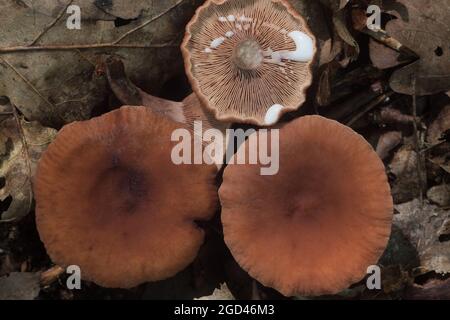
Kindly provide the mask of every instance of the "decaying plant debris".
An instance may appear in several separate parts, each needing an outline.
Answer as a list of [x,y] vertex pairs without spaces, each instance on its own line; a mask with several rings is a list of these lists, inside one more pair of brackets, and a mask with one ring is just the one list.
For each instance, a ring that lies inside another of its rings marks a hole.
[[[265,287],[249,276],[236,262],[224,243],[219,211],[212,221],[201,223],[206,240],[194,262],[175,277],[159,282],[145,284],[130,290],[106,289],[85,281],[81,290],[68,290],[65,284],[67,277],[63,269],[53,264],[47,254],[36,230],[32,186],[36,166],[42,153],[53,140],[62,126],[81,120],[87,120],[117,109],[124,103],[129,104],[158,96],[177,108],[187,105],[195,109],[197,101],[190,96],[192,90],[185,73],[180,46],[186,26],[203,0],[136,1],[114,0],[111,6],[103,6],[101,1],[64,0],[56,1],[0,0],[0,167],[0,299],[110,299],[133,298],[144,299],[195,298],[214,299],[260,299],[283,298],[280,293]],[[386,166],[395,206],[392,234],[387,249],[379,262],[383,277],[382,290],[369,291],[363,281],[328,299],[448,299],[450,295],[450,77],[449,23],[450,5],[447,0],[320,0],[289,0],[292,6],[301,13],[315,37],[318,52],[312,69],[313,83],[306,93],[306,102],[299,110],[284,115],[281,122],[288,122],[306,114],[316,114],[339,121],[361,134],[376,150]],[[82,29],[75,32],[65,28],[65,10],[71,4],[80,5],[82,12]],[[366,9],[369,4],[380,5],[383,11],[382,29],[374,32],[366,27]],[[111,59],[125,65],[126,73],[112,80],[109,68]],[[221,131],[232,124],[222,124]]]

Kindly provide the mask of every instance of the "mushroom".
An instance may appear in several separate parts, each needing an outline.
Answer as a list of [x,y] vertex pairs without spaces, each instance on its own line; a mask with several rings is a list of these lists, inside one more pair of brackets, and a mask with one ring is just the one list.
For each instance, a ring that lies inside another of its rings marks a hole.
[[[216,120],[212,114],[203,108],[199,100],[195,94],[191,94],[181,102],[172,101],[156,97],[145,92],[132,83],[132,81],[127,77],[123,63],[121,60],[111,57],[106,62],[106,73],[109,84],[116,97],[125,105],[146,106],[156,113],[164,116],[176,122],[186,124],[192,132],[202,139],[206,131],[212,129],[218,130],[224,138],[223,141],[213,141],[215,148],[209,148],[205,151],[213,150],[217,150],[216,148],[222,148],[225,155],[228,142],[227,130],[231,127],[231,123],[222,123]],[[219,171],[222,167],[225,160],[221,158],[213,154],[209,154],[210,158],[215,162]],[[197,130],[195,126],[196,121],[202,124],[201,131]]]
[[[349,128],[334,121],[317,116],[306,116],[290,123],[280,129],[280,169],[278,174],[273,176],[260,176],[260,165],[230,165],[225,169],[223,183],[219,191],[222,208],[222,217],[225,241],[238,263],[253,277],[266,286],[275,288],[286,296],[335,294],[364,278],[368,266],[376,264],[387,244],[390,234],[393,210],[393,202],[384,165],[368,142]],[[240,148],[248,148],[250,139]]]
[[204,239],[204,232],[196,225],[196,221],[207,220],[215,213],[217,202],[217,189],[215,183],[216,167],[206,165],[175,165],[171,160],[171,152],[175,143],[170,141],[172,132],[183,126],[153,113],[148,107],[125,107],[89,121],[73,123],[63,128],[43,156],[39,164],[34,182],[37,227],[41,238],[52,260],[60,266],[78,265],[84,278],[105,287],[131,288],[144,282],[166,279],[181,271],[193,261]]
[[316,41],[302,16],[285,0],[208,0],[198,10],[186,29],[186,34],[181,48],[184,56],[186,72],[194,91],[205,106],[213,111],[218,120],[253,124],[265,126],[275,125],[284,113],[296,110],[305,102],[306,91],[312,81],[311,67],[316,51]]

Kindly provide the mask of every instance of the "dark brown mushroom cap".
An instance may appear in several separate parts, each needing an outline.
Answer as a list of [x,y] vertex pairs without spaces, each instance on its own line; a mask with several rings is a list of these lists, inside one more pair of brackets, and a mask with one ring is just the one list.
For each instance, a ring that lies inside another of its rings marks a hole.
[[215,185],[216,167],[203,165],[174,165],[170,158],[174,144],[171,140],[171,133],[181,125],[153,113],[146,107],[124,107],[101,117],[84,122],[74,123],[63,128],[40,161],[35,179],[36,215],[38,231],[52,260],[60,266],[76,265],[80,266],[83,278],[106,287],[130,288],[147,281],[161,280],[175,275],[193,261],[204,239],[204,234],[194,221],[208,219],[214,214],[217,203],[217,189]]
[[[204,135],[208,130],[213,129],[219,130],[224,137],[223,141],[214,141],[214,144],[225,153],[228,141],[226,131],[230,128],[231,124],[217,121],[211,112],[202,107],[201,103],[197,96],[193,93],[180,102],[171,101],[159,98],[148,94],[133,84],[131,80],[126,75],[124,66],[122,61],[116,58],[111,57],[106,61],[107,71],[107,78],[112,90],[120,101],[125,105],[136,105],[149,107],[153,112],[169,118],[171,120],[185,124],[197,135]],[[215,157],[213,154],[209,154],[216,163],[219,170],[222,168],[224,160],[219,157]],[[201,123],[201,133],[195,126],[196,123]],[[209,152],[209,148],[205,151]],[[198,138],[203,139],[203,137]]]
[[304,20],[286,0],[208,0],[197,11],[194,17],[187,27],[182,47],[186,71],[194,91],[205,106],[214,111],[216,118],[222,121],[232,121],[250,123],[260,125],[274,125],[284,113],[298,109],[305,102],[305,92],[312,82],[311,64],[315,53],[315,39]]
[[223,183],[219,191],[222,207],[222,216],[225,240],[235,258],[242,267],[263,284],[274,288],[286,295],[316,295],[337,293],[366,276],[368,266],[376,264],[386,246],[390,234],[393,209],[393,203],[384,166],[370,145],[358,134],[337,122],[316,116],[307,116],[288,124],[280,130],[280,172],[273,176],[260,176],[260,165],[229,165],[225,170]]

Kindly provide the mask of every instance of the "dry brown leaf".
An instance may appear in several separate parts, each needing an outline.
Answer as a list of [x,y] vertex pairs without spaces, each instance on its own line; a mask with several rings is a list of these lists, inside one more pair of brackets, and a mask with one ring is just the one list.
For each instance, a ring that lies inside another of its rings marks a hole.
[[[179,74],[183,66],[181,55],[177,42],[182,36],[186,24],[201,0],[185,1],[148,25],[125,38],[119,44],[138,45],[147,45],[158,44],[164,46],[157,48],[125,48],[117,49],[23,52],[0,55],[0,96],[8,96],[11,100],[29,120],[35,120],[47,126],[58,127],[71,122],[90,118],[93,109],[101,109],[107,102],[109,91],[104,77],[96,71],[100,54],[116,54],[122,57],[132,79],[147,91],[158,92],[168,80]],[[180,0],[154,1],[146,1],[147,5],[138,18],[123,26],[116,27],[114,21],[117,17],[104,13],[93,4],[94,0],[73,2],[80,5],[83,19],[80,30],[69,30],[66,26],[67,14],[42,36],[36,45],[63,45],[82,44],[89,45],[114,42],[128,32],[173,7]],[[0,0],[1,23],[0,34],[0,47],[27,46],[53,22],[58,14],[67,4],[68,0],[22,1]],[[131,2],[116,0],[116,4]]]
[[450,300],[450,278],[445,280],[432,280],[423,285],[414,285],[407,289],[404,298],[408,300]]
[[142,12],[146,9],[154,10],[153,6],[158,6],[158,4],[155,4],[155,1],[151,1],[150,7],[148,0],[135,0],[131,1],[127,0],[95,0],[94,3],[101,10],[106,12],[111,15],[124,19],[134,19],[140,16]]
[[40,286],[39,282],[40,276],[38,273],[27,273],[23,272],[21,273],[12,273],[8,276],[0,278],[0,300],[34,300],[39,294],[40,290]]
[[413,95],[428,95],[448,91],[450,87],[450,49],[448,45],[450,37],[450,2],[447,0],[397,0],[406,7],[408,16],[406,21],[404,16],[400,19],[392,20],[387,23],[386,30],[389,35],[397,39],[402,44],[416,53],[421,59],[402,68],[394,73],[390,80],[390,84],[393,90],[399,93]]
[[370,39],[369,46],[370,58],[373,65],[379,69],[386,69],[398,66],[402,62],[398,61],[400,56],[399,52],[396,51],[387,47],[381,43],[377,42],[376,40]]
[[395,176],[394,182],[392,184],[392,192],[395,203],[401,203],[409,201],[419,196],[421,191],[417,169],[418,168],[417,164],[418,158],[416,153],[411,146],[404,146],[397,151],[388,167],[390,172]]
[[398,131],[391,131],[383,134],[380,138],[377,145],[376,150],[377,153],[382,160],[386,159],[390,154],[392,150],[396,148],[402,142],[403,138],[402,133]]
[[450,242],[445,240],[445,236],[449,236],[444,233],[449,231],[445,227],[449,225],[450,219],[450,211],[439,208],[426,202],[422,204],[418,198],[410,202],[395,206],[395,209],[400,213],[394,216],[394,225],[400,228],[405,235],[416,249],[420,260],[421,267],[430,272],[433,271],[440,274],[450,273]]
[[427,198],[434,203],[442,207],[446,207],[450,206],[450,185],[446,184],[442,184],[442,185],[435,186],[429,189],[427,193]]
[[21,218],[28,214],[32,206],[32,191],[31,180],[35,170],[35,167],[42,153],[53,140],[56,135],[56,130],[44,127],[36,122],[28,122],[21,117],[11,116],[1,121],[0,126],[0,177],[4,179],[5,183],[0,190],[0,201],[11,201],[8,209],[0,215],[0,220],[16,220]]
[[446,131],[450,130],[450,105],[445,106],[436,119],[430,126],[427,133],[427,142],[431,144],[431,145],[435,145],[441,142],[444,134]]

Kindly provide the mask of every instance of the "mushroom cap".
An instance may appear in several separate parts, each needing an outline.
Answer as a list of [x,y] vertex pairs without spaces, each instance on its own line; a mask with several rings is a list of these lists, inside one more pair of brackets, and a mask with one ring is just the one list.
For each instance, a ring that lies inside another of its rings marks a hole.
[[210,219],[215,212],[218,200],[215,182],[216,167],[204,165],[175,165],[171,160],[171,153],[175,143],[170,141],[172,132],[182,126],[156,114],[144,107],[123,107],[118,110],[88,121],[74,123],[64,127],[45,153],[40,161],[34,183],[36,202],[36,218],[38,231],[52,260],[60,266],[77,265],[81,268],[82,277],[105,287],[130,288],[145,282],[161,280],[171,277],[189,265],[195,258],[204,240],[204,232],[196,225],[195,221]]
[[[260,176],[260,165],[229,165],[225,170],[223,183],[218,193],[221,201],[225,241],[238,263],[253,277],[265,285],[276,289],[287,296],[298,295],[308,296],[337,293],[366,276],[368,266],[376,264],[387,244],[390,234],[393,210],[393,203],[384,166],[370,145],[364,139],[349,128],[334,121],[317,116],[306,116],[288,124],[280,130],[280,169],[278,174],[273,176]],[[249,148],[248,141],[241,148]]]
[[305,102],[306,91],[313,81],[311,68],[316,50],[316,41],[302,16],[285,0],[208,0],[198,10],[186,29],[186,34],[181,48],[184,56],[186,72],[194,91],[205,106],[213,111],[217,119],[221,121],[248,123],[267,126],[275,124],[284,113],[296,110]]

